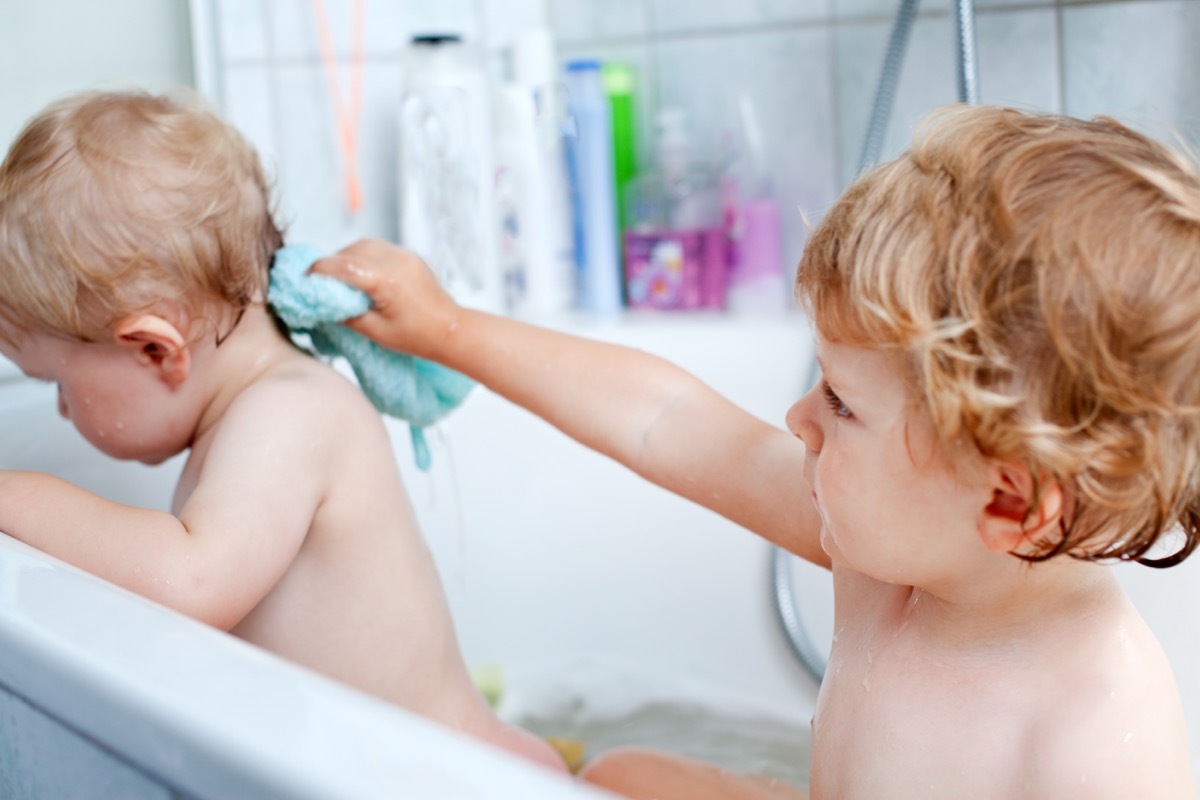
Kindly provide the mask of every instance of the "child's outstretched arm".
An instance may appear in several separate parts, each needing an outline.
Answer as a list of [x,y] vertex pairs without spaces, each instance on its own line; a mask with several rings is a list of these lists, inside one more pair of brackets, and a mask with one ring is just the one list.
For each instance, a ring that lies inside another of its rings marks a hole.
[[0,531],[87,571],[218,628],[229,630],[260,602],[288,568],[302,544],[320,499],[320,454],[290,443],[313,441],[312,426],[330,424],[317,413],[278,414],[288,396],[280,391],[262,391],[239,402],[228,414],[197,475],[184,474],[186,500],[176,513],[128,506],[108,500],[49,474],[0,469]]
[[336,255],[317,262],[313,269],[343,281],[371,295],[373,310],[345,324],[385,346],[438,362],[468,375],[500,395],[538,415],[583,444],[614,459],[658,485],[705,506],[817,564],[829,563],[819,544],[819,523],[803,473],[804,445],[784,430],[767,424],[738,407],[681,368],[643,351],[570,335],[503,317],[457,306],[418,257],[384,241],[357,242]]

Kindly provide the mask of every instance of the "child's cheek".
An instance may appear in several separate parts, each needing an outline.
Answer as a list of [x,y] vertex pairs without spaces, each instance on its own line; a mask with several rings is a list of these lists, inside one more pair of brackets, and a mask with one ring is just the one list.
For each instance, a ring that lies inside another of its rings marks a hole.
[[817,470],[814,484],[817,508],[825,527],[829,533],[835,532],[847,499],[854,496],[852,476],[847,474],[836,452],[823,453]]

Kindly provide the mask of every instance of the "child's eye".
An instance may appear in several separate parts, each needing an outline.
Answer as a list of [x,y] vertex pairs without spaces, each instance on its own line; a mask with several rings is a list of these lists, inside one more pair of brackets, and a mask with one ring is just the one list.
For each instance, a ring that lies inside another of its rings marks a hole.
[[840,398],[834,391],[827,382],[822,381],[822,390],[825,398],[829,406],[837,417],[842,418],[849,418],[853,416],[853,412],[844,404]]

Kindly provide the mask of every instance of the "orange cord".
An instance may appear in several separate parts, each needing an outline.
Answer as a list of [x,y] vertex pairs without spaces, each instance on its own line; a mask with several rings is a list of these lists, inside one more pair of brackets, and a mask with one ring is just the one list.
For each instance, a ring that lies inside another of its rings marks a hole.
[[356,214],[362,209],[363,199],[358,167],[357,154],[363,90],[363,52],[365,0],[354,0],[353,38],[350,59],[350,108],[344,107],[337,71],[337,65],[330,27],[325,11],[323,0],[313,0],[313,5],[323,65],[329,82],[331,98],[340,138],[347,206],[352,213]]

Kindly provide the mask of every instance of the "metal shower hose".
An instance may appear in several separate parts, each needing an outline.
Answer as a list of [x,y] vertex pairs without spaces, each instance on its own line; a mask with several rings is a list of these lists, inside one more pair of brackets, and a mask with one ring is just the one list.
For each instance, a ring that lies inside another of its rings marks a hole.
[[[878,162],[893,104],[901,66],[917,10],[917,0],[901,0],[895,18],[877,87],[859,168],[860,175]],[[779,622],[786,636],[790,648],[806,672],[819,684],[823,679],[827,663],[813,643],[804,625],[792,586],[791,562],[795,557],[779,546],[771,546],[770,567],[775,605]],[[973,0],[955,0],[954,13],[957,35],[957,76],[960,103],[978,103],[978,77]],[[813,359],[804,389],[809,390],[818,380],[818,367]]]

